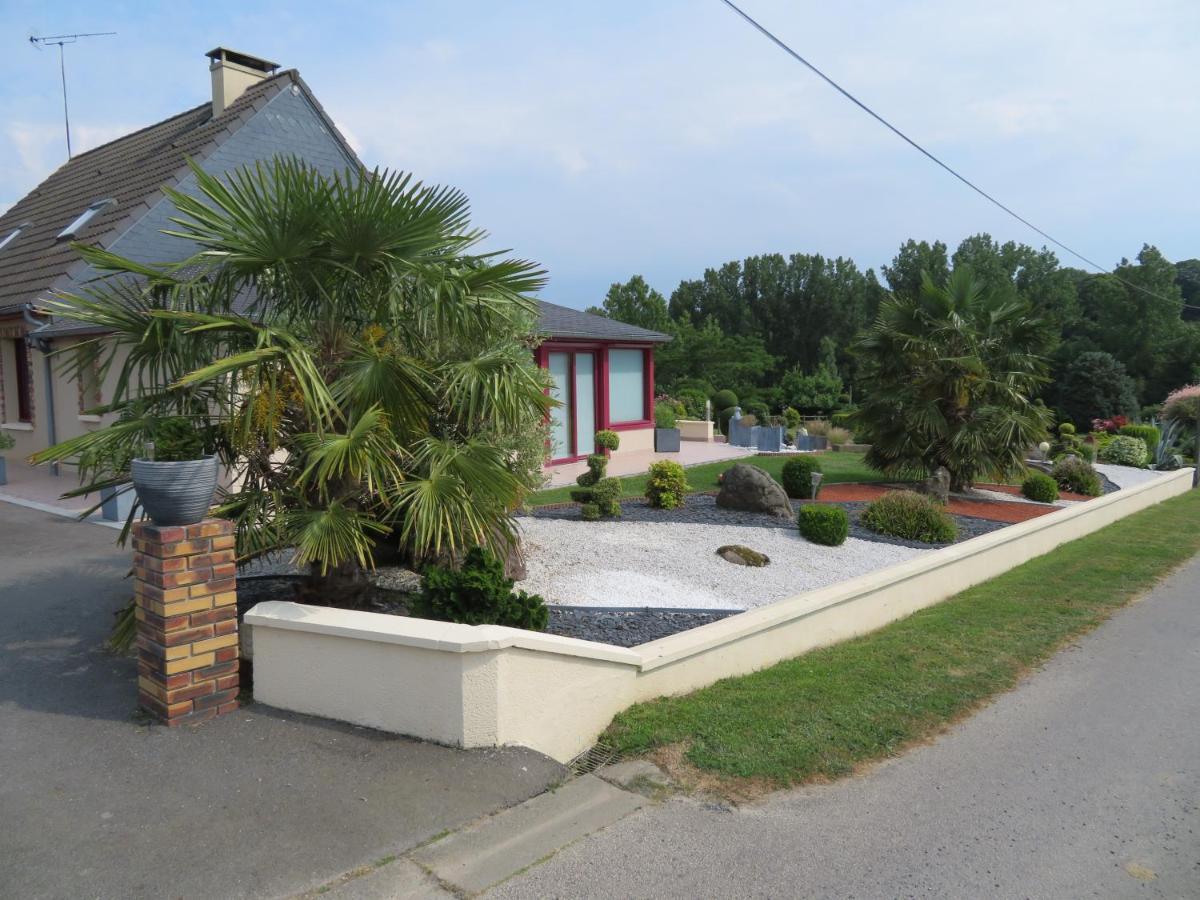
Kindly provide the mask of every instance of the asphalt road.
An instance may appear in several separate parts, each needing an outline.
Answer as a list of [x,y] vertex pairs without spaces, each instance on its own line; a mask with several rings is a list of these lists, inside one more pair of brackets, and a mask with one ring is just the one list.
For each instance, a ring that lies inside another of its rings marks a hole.
[[1200,898],[1200,556],[1147,596],[1059,655],[1021,685],[935,741],[850,780],[780,793],[761,805],[733,810],[693,799],[675,799],[641,810],[486,894],[488,898],[836,897],[1059,898]]
[[[116,531],[0,503],[0,898],[217,898],[285,896],[312,889],[360,865],[401,852],[441,832],[533,796],[561,778],[564,768],[538,753],[520,749],[463,752],[254,705],[204,724],[171,730],[136,718],[136,671],[132,659],[115,657],[101,646],[117,610],[129,596],[129,553],[113,546]],[[420,690],[420,685],[396,685],[397,690]]]

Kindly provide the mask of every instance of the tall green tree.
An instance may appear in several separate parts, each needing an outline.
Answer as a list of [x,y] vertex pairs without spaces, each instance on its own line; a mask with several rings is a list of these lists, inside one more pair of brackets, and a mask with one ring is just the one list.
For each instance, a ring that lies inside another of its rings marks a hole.
[[1124,366],[1113,355],[1100,351],[1080,352],[1069,363],[1061,380],[1056,384],[1057,406],[1065,420],[1072,422],[1079,430],[1090,430],[1092,420],[1096,418],[1111,418],[1118,415],[1135,416],[1138,412],[1138,401],[1135,383],[1127,374]]
[[939,240],[931,244],[925,241],[917,241],[910,239],[903,244],[890,265],[883,265],[882,271],[892,293],[898,295],[914,295],[920,291],[923,283],[923,273],[928,274],[936,284],[943,284],[950,275],[950,263],[946,245]]
[[625,283],[613,283],[608,290],[601,307],[591,307],[587,311],[646,329],[662,332],[669,331],[671,320],[666,299],[661,293],[649,286],[641,275],[635,275]]
[[39,461],[78,460],[86,490],[129,481],[128,464],[163,421],[183,416],[211,440],[234,481],[218,498],[218,514],[235,519],[240,558],[288,548],[310,571],[312,600],[355,591],[378,543],[393,542],[414,560],[445,557],[475,544],[512,545],[518,537],[511,514],[529,487],[517,448],[542,425],[550,403],[524,336],[532,334],[535,308],[528,294],[542,286],[545,275],[534,263],[475,251],[485,234],[470,225],[467,198],[456,190],[414,183],[408,175],[380,171],[325,177],[299,162],[278,160],[218,179],[193,166],[199,197],[167,190],[178,211],[171,234],[200,249],[181,263],[147,266],[94,248],[78,247],[88,262],[110,276],[83,293],[49,305],[54,314],[108,333],[85,344],[118,385],[107,409],[122,415],[117,423],[39,453]]
[[855,345],[864,362],[864,391],[855,424],[869,434],[872,446],[866,457],[868,464],[890,475],[923,475],[942,465],[949,471],[953,489],[963,489],[984,476],[1008,476],[1022,471],[1026,449],[1043,438],[1049,421],[1048,411],[1033,400],[1046,378],[1048,340],[1045,325],[1031,313],[1029,304],[1011,292],[989,290],[963,265],[939,285],[926,272],[918,292],[898,294],[884,302],[877,319]]

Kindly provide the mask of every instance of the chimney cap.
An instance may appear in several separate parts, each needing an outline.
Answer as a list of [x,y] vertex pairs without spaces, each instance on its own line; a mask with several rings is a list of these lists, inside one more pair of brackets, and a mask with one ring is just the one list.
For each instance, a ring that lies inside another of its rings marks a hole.
[[205,54],[215,64],[223,61],[227,61],[250,69],[263,72],[270,75],[280,68],[279,64],[265,59],[225,47],[217,47]]

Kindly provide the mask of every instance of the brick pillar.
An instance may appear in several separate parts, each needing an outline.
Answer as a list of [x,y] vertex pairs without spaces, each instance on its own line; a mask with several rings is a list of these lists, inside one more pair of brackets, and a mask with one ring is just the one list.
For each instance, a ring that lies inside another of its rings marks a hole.
[[137,631],[139,704],[170,726],[195,723],[236,709],[239,686],[239,656],[233,523],[227,520],[209,519],[190,526],[159,526],[140,522],[133,529]]

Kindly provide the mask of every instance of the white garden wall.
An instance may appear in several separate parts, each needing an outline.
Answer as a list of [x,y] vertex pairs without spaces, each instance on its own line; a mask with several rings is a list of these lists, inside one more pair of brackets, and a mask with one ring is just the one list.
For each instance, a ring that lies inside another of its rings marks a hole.
[[523,744],[564,762],[591,745],[615,713],[638,701],[694,690],[728,676],[742,674],[875,629],[931,605],[1130,514],[1189,490],[1192,470],[1186,469],[957,544],[890,568],[807,593],[631,649],[495,626],[469,626],[279,602],[258,603],[244,618],[253,633],[256,700],[269,704],[462,747]]

